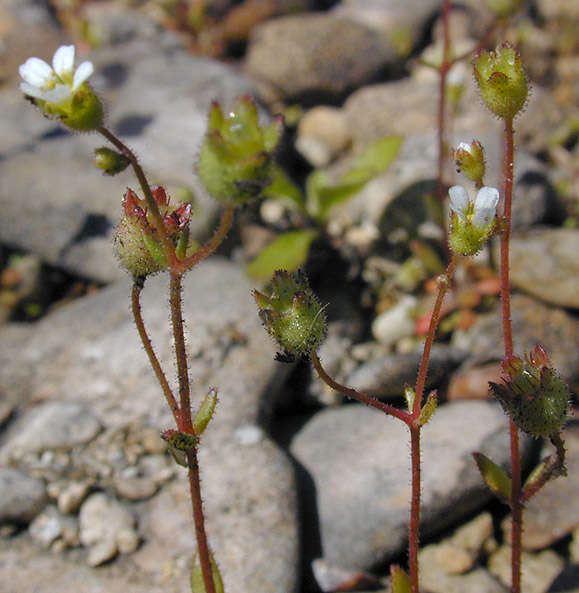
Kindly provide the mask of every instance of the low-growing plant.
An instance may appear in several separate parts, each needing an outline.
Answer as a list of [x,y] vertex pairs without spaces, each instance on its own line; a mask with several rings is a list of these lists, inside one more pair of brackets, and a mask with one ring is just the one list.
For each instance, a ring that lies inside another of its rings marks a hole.
[[[321,172],[313,172],[307,180],[305,196],[272,160],[283,130],[279,117],[265,125],[260,122],[255,101],[243,96],[228,114],[215,102],[208,115],[208,131],[199,156],[198,173],[209,192],[224,206],[218,226],[209,240],[199,247],[190,238],[191,203],[172,203],[164,188],[151,186],[135,154],[105,126],[103,105],[88,83],[94,67],[87,61],[74,68],[74,46],[59,47],[51,65],[33,57],[20,67],[22,93],[46,116],[54,118],[72,130],[98,133],[112,145],[95,150],[95,165],[111,176],[131,166],[138,181],[140,192],[128,189],[122,201],[123,215],[116,229],[114,248],[119,261],[133,279],[131,302],[135,325],[161,389],[174,417],[175,427],[162,433],[178,463],[187,467],[198,553],[191,572],[192,593],[223,593],[224,585],[206,535],[199,475],[198,449],[217,406],[217,389],[211,388],[193,411],[182,312],[182,279],[192,268],[216,250],[232,226],[236,209],[266,194],[290,198],[318,227],[298,230],[280,236],[269,252],[258,257],[256,276],[263,277],[266,270],[285,259],[290,269],[276,271],[267,289],[253,291],[260,317],[268,333],[278,342],[280,361],[310,360],[319,377],[336,391],[396,418],[408,426],[410,436],[412,493],[410,503],[408,572],[396,565],[390,570],[394,593],[419,593],[419,543],[421,484],[421,431],[435,413],[438,401],[437,392],[425,393],[430,354],[440,322],[445,294],[452,289],[455,271],[462,258],[475,256],[492,236],[500,238],[500,284],[505,354],[502,366],[504,381],[489,386],[510,419],[511,475],[481,453],[473,454],[481,475],[493,493],[512,508],[512,593],[521,593],[521,542],[523,505],[549,480],[565,473],[564,446],[561,434],[567,415],[569,392],[541,346],[528,353],[514,353],[510,308],[509,265],[514,162],[513,123],[528,99],[528,83],[519,54],[506,42],[493,51],[479,50],[473,61],[473,70],[483,102],[504,124],[503,186],[500,190],[484,185],[485,155],[481,142],[461,143],[453,154],[458,168],[477,185],[476,197],[458,184],[449,188],[450,210],[446,233],[448,256],[445,271],[438,276],[436,300],[428,321],[423,352],[415,384],[405,388],[406,409],[400,409],[340,383],[328,374],[317,352],[326,334],[325,306],[317,299],[304,275],[294,270],[307,259],[308,246],[325,223],[331,207],[351,196],[392,162],[400,145],[400,138],[382,139],[362,153],[336,185],[331,185]],[[167,273],[170,279],[169,298],[178,386],[174,392],[157,356],[142,317],[140,297],[150,274]],[[542,461],[522,484],[519,430],[538,438],[549,438],[556,454]],[[449,1],[443,0],[444,48],[441,73],[441,114],[445,112],[446,75],[451,65],[448,31]],[[500,22],[518,9],[520,2],[492,0],[489,4]],[[444,115],[439,120],[439,190],[446,196],[446,184],[443,178],[444,146]]]

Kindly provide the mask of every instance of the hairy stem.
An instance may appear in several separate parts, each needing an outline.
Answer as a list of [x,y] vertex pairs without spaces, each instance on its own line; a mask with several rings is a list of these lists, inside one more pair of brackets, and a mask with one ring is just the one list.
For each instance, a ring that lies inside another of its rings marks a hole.
[[205,520],[203,510],[203,504],[200,487],[200,476],[197,452],[197,447],[194,447],[186,452],[189,470],[188,472],[196,539],[197,543],[200,564],[206,593],[216,593],[211,566],[211,557],[205,527]]
[[415,389],[415,396],[412,413],[413,418],[417,419],[420,414],[422,407],[422,403],[431,351],[440,319],[441,310],[445,294],[448,290],[451,284],[456,264],[456,257],[452,255],[444,275],[440,277],[437,297],[432,311],[428,331],[425,342],[417,377]]
[[[504,226],[500,242],[500,275],[504,349],[506,358],[513,356],[513,344],[511,314],[509,267],[509,254],[512,213],[512,201],[514,158],[514,134],[512,118],[505,119],[504,135],[505,141],[503,170],[504,174],[504,189],[503,218]],[[521,463],[518,427],[511,418],[509,427],[512,488],[511,495],[512,523],[512,558],[511,562],[512,574],[512,593],[521,593],[521,549],[522,527],[521,474]]]
[[133,316],[140,338],[156,377],[162,389],[164,395],[177,423],[178,415],[178,405],[167,380],[166,376],[156,355],[150,339],[146,330],[142,316],[140,297],[143,287],[143,280],[137,280],[133,283],[131,298]]
[[420,533],[420,510],[421,488],[421,455],[420,444],[421,426],[417,424],[413,425],[409,425],[411,440],[411,486],[412,490],[410,514],[409,535],[409,570],[411,593],[419,593],[419,561],[418,557]]
[[375,408],[388,415],[394,416],[407,424],[411,421],[411,415],[394,407],[384,403],[377,399],[362,393],[352,388],[342,385],[329,376],[323,367],[317,353],[312,352],[311,357],[312,363],[319,377],[328,385],[333,389],[341,393],[345,396],[356,400],[367,405]]
[[128,158],[131,163],[134,172],[138,180],[144,195],[150,215],[151,214],[154,226],[159,235],[161,242],[169,260],[171,261],[175,259],[175,250],[174,246],[170,240],[160,212],[152,193],[151,188],[140,164],[136,156],[129,147],[124,144],[121,140],[105,127],[101,126],[97,131],[116,147],[120,152]]

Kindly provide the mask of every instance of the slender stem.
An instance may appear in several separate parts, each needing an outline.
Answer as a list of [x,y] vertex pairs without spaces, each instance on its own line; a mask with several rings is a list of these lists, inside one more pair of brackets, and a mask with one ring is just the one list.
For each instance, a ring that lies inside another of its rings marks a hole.
[[97,131],[102,135],[118,149],[123,154],[128,158],[141,187],[156,230],[159,234],[161,242],[169,260],[171,261],[175,259],[175,250],[174,246],[170,240],[157,204],[153,196],[150,186],[142,168],[136,156],[130,148],[123,143],[120,139],[104,126],[101,126]]
[[174,344],[177,367],[179,390],[179,400],[180,406],[178,424],[179,430],[189,433],[193,433],[191,413],[190,388],[187,357],[185,344],[184,327],[182,312],[182,275],[170,273],[170,305]]
[[[503,214],[504,228],[501,235],[500,250],[500,271],[503,330],[505,357],[513,356],[513,343],[510,298],[509,257],[512,211],[513,170],[514,166],[514,142],[513,119],[505,119],[504,135],[505,139],[504,160],[504,191]],[[521,550],[522,526],[521,473],[521,465],[519,435],[517,426],[511,418],[509,426],[512,488],[511,495],[512,521],[512,558],[511,562],[512,576],[512,593],[521,593]]]
[[432,312],[428,331],[418,372],[415,390],[415,395],[412,413],[413,418],[417,419],[421,412],[423,396],[425,387],[430,356],[432,347],[440,320],[441,310],[444,297],[450,286],[456,265],[456,256],[452,255],[444,275],[440,277],[438,285],[438,292]]
[[419,593],[419,561],[418,557],[419,545],[420,511],[421,487],[421,462],[420,439],[421,426],[417,424],[415,425],[409,425],[411,440],[411,485],[412,489],[409,530],[409,566],[411,593]]
[[182,260],[177,260],[172,264],[171,269],[177,273],[182,273],[190,269],[213,253],[222,242],[232,226],[234,218],[234,207],[227,207],[221,213],[219,224],[211,237],[206,242],[206,243],[190,256]]
[[377,399],[362,393],[352,388],[342,385],[329,376],[323,367],[317,353],[312,352],[311,357],[312,363],[320,378],[333,389],[348,397],[375,408],[388,415],[394,416],[407,424],[411,423],[411,418],[410,414],[384,403]]
[[150,339],[147,332],[142,315],[140,300],[140,295],[143,288],[143,281],[136,280],[133,285],[131,297],[133,317],[142,343],[154,372],[160,384],[165,397],[176,421],[178,416],[178,405],[167,380],[166,376],[156,355]]
[[208,544],[203,509],[203,504],[200,487],[200,476],[197,452],[197,448],[194,447],[186,452],[188,462],[189,472],[188,471],[191,498],[197,544],[200,564],[206,593],[216,593],[211,566],[211,557]]

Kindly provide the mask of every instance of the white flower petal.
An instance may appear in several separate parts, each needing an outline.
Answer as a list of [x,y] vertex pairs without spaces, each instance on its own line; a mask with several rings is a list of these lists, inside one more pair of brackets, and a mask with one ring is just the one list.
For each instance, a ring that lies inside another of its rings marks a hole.
[[460,142],[457,148],[459,150],[463,150],[469,153],[471,153],[471,145],[468,143],[464,142]]
[[22,82],[19,86],[20,90],[26,95],[39,99],[45,100],[46,92],[41,90],[38,86],[32,85],[27,82]]
[[484,226],[490,224],[494,219],[496,212],[496,208],[499,201],[499,193],[496,188],[488,187],[482,187],[476,196],[474,213],[472,221],[475,226]]
[[69,46],[60,46],[56,51],[53,57],[53,68],[60,78],[63,78],[72,74],[74,67],[75,48],[74,44]]
[[19,73],[23,80],[29,84],[42,89],[56,77],[51,67],[45,61],[35,57],[32,57],[19,67]]
[[449,190],[450,204],[450,208],[455,212],[463,217],[468,209],[469,204],[469,200],[467,192],[463,186],[456,185],[458,186],[452,186]]
[[45,92],[43,97],[42,97],[45,101],[58,104],[66,100],[70,97],[71,91],[70,86],[59,84],[53,89]]
[[74,91],[79,87],[93,74],[94,70],[93,64],[89,61],[85,61],[79,65],[74,75],[73,83],[72,87]]

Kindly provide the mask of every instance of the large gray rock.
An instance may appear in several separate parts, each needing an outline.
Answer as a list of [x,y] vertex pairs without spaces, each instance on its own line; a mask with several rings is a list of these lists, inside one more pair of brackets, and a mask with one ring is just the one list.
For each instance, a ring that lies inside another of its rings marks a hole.
[[274,19],[255,28],[251,38],[245,64],[247,72],[258,82],[265,86],[270,97],[289,99],[321,97],[329,98],[339,96],[349,89],[375,78],[379,69],[400,61],[392,43],[364,25],[326,13],[311,13]]
[[[193,390],[193,406],[198,406],[209,386],[218,386],[220,400],[215,417],[204,435],[200,456],[210,536],[226,582],[239,593],[293,593],[298,583],[298,541],[297,508],[292,468],[285,456],[263,431],[275,401],[276,389],[288,368],[273,361],[275,350],[262,329],[250,295],[250,287],[240,268],[215,258],[187,275],[184,288],[184,316],[190,329],[187,342]],[[75,451],[77,473],[87,466],[96,488],[107,489],[107,466],[110,473],[125,469],[128,450],[105,443],[105,436],[115,445],[115,433],[123,433],[128,423],[158,427],[159,431],[173,425],[171,416],[142,349],[128,307],[130,282],[121,282],[54,312],[31,329],[27,340],[21,339],[17,349],[0,335],[0,386],[20,400],[20,408],[32,408],[41,400],[81,401],[103,423],[105,430],[82,451]],[[158,582],[170,563],[178,563],[166,588],[185,590],[188,566],[195,549],[187,491],[183,476],[171,486],[162,486],[158,496],[134,508],[147,541],[136,557],[147,570],[141,570],[141,583]],[[142,298],[145,323],[172,384],[172,342],[168,325],[167,278],[157,276],[146,283]],[[159,527],[166,521],[177,525],[174,530]],[[68,475],[57,475],[51,479],[68,481]],[[138,434],[129,433],[126,439],[138,439]]]
[[512,285],[517,288],[551,304],[579,309],[579,261],[577,257],[579,250],[579,230],[559,228],[553,229],[542,228],[522,235],[514,235],[511,240],[510,275]]
[[18,470],[9,468],[0,468],[0,524],[9,522],[26,523],[30,521],[40,512],[47,502],[46,491],[43,481],[28,475]]
[[[410,492],[408,431],[402,423],[361,405],[350,405],[335,409],[327,409],[314,416],[295,436],[291,445],[291,451],[312,481],[303,485],[310,503],[316,505],[307,512],[319,517],[320,554],[329,564],[367,570],[382,564],[404,549],[407,538]],[[508,420],[498,405],[481,402],[460,402],[441,406],[423,432],[422,443],[422,533],[426,537],[458,520],[482,505],[492,496],[480,477],[471,455],[472,451],[482,451],[499,464],[508,464]],[[522,449],[528,451],[529,440],[524,440]],[[315,537],[311,532],[306,537]]]
[[[0,222],[0,240],[40,254],[49,262],[97,280],[108,281],[123,275],[111,252],[110,241],[113,227],[120,216],[122,196],[128,185],[140,193],[139,185],[130,169],[113,178],[103,176],[92,164],[94,149],[108,143],[96,135],[70,135],[53,121],[46,120],[26,102],[16,87],[16,79],[13,86],[0,92],[0,107],[4,115],[0,131],[0,205],[3,213]],[[96,73],[92,81],[105,100],[107,124],[136,152],[152,183],[164,185],[170,191],[186,187],[196,195],[192,232],[197,237],[207,236],[216,216],[217,202],[207,196],[193,172],[196,155],[205,132],[208,109],[212,100],[218,100],[230,107],[237,96],[252,92],[252,86],[244,77],[218,62],[192,56],[169,35],[136,41],[99,50],[87,57],[95,63]]]

